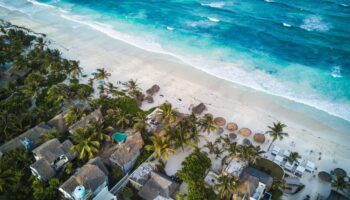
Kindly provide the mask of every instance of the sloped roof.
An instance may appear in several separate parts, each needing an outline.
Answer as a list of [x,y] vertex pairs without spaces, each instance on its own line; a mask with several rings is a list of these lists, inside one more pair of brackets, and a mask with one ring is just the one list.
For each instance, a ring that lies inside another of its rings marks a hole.
[[62,148],[62,146],[58,139],[56,138],[55,138],[48,141],[36,148],[31,152],[35,153],[39,158],[45,159],[50,163],[60,156],[61,155],[65,154],[65,153]]
[[273,177],[266,173],[251,167],[248,167],[244,169],[240,177],[240,182],[243,182],[247,180],[254,180],[250,178],[253,177],[254,177],[258,179],[259,181],[260,182],[265,184],[268,191],[271,187],[273,182]]
[[47,180],[48,180],[56,174],[55,170],[53,169],[48,161],[44,159],[41,159],[37,161],[30,166],[31,168],[35,169],[36,172],[40,175],[42,179]]
[[57,115],[47,122],[49,124],[55,127],[62,133],[66,132],[68,130],[68,126],[67,128],[64,118],[65,111],[64,113],[59,114]]
[[125,142],[121,144],[119,148],[111,155],[110,159],[117,162],[118,164],[123,165],[129,162],[133,156],[139,152],[139,150],[143,147],[144,143],[140,133],[138,132],[128,137],[127,138]]
[[171,196],[175,191],[178,186],[178,184],[163,176],[157,173],[153,172],[152,171],[151,177],[138,193],[140,197],[141,197],[146,200],[151,200],[155,199],[159,195],[167,198]]
[[17,148],[23,148],[25,147],[21,144],[21,140],[22,140],[25,138],[27,138],[34,143],[33,145],[35,146],[35,143],[43,134],[55,129],[54,128],[43,123],[40,124],[28,130],[22,134],[15,138],[7,142],[1,146],[0,147],[0,151],[4,153]]
[[76,129],[81,128],[83,128],[90,124],[91,122],[95,122],[98,121],[103,120],[103,116],[101,111],[102,110],[98,109],[92,112],[88,115],[79,121],[75,123],[69,127],[69,132],[74,133]]
[[86,164],[82,167],[72,176],[65,182],[60,186],[61,189],[69,193],[72,193],[77,186],[82,185],[87,189],[94,191],[103,183],[108,180],[108,172],[106,175],[107,170],[98,156],[96,158],[91,160]]

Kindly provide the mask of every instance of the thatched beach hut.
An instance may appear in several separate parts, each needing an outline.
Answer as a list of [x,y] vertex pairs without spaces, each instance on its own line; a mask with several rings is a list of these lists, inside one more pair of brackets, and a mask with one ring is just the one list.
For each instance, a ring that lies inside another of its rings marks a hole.
[[248,128],[243,128],[239,130],[240,135],[245,136],[243,137],[247,137],[251,135],[251,130]]
[[150,88],[146,90],[146,93],[151,96],[158,92],[160,89],[160,87],[159,86],[155,84],[156,85],[154,85]]
[[337,169],[333,169],[335,170],[333,171],[335,175],[339,178],[343,178],[347,176],[347,174],[345,170],[341,168],[335,168]]
[[206,111],[206,107],[204,103],[201,103],[196,106],[192,108],[192,112],[194,112],[196,114],[201,114],[205,109]]
[[226,129],[228,129],[230,131],[236,131],[238,129],[238,125],[237,124],[233,122],[229,122],[226,127]]
[[147,96],[146,96],[144,100],[148,102],[149,103],[153,103],[154,101],[153,97],[149,95]]
[[230,133],[229,136],[230,140],[235,140],[237,137],[238,136],[234,133]]
[[260,133],[256,133],[253,138],[254,138],[254,141],[258,143],[264,143],[265,141],[265,135]]
[[246,138],[243,140],[243,145],[248,146],[250,146],[252,144],[250,140]]
[[324,171],[322,171],[318,173],[318,177],[323,181],[327,182],[331,182],[332,180],[332,176],[328,173]]
[[218,134],[222,134],[224,131],[225,130],[221,127],[218,127],[217,130],[216,134],[217,133]]
[[218,126],[224,126],[226,124],[226,120],[222,117],[217,117],[214,119],[214,123]]

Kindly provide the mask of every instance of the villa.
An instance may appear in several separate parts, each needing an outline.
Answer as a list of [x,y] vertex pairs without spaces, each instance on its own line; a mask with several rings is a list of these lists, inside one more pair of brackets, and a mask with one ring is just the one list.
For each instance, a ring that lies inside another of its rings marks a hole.
[[108,186],[108,171],[107,169],[101,160],[99,156],[95,158],[90,160],[84,166],[77,170],[78,171],[59,187],[59,191],[63,194],[66,199],[77,200],[84,200],[93,197],[95,197]]
[[43,123],[40,124],[28,130],[22,134],[0,146],[0,151],[4,154],[14,149],[21,148],[30,151],[38,145],[40,140],[41,136],[50,131],[56,130],[55,128],[47,124]]
[[70,133],[72,134],[79,128],[83,128],[90,124],[92,122],[103,121],[103,117],[102,113],[100,109],[97,109],[79,121],[68,127]]
[[146,200],[165,199],[171,199],[172,196],[178,187],[178,184],[163,176],[155,172],[151,172],[151,177],[141,189],[138,193],[139,196]]
[[230,174],[234,176],[240,176],[244,169],[248,164],[247,161],[244,161],[240,159],[236,158],[232,158],[229,163],[224,166],[224,170],[223,173],[228,174]]
[[70,152],[70,148],[72,145],[71,141],[69,140],[64,141],[62,144],[56,139],[51,139],[38,147],[32,151],[36,161],[30,167],[33,175],[42,181],[47,181],[54,176],[55,176],[56,172],[60,170],[65,164],[72,160],[76,157],[76,153]]
[[123,170],[124,174],[125,174],[130,171],[133,167],[135,163],[137,158],[140,154],[140,151],[144,144],[144,142],[141,136],[141,133],[137,132],[137,133],[127,137],[124,143],[120,143],[119,146],[114,153],[113,152],[109,159],[111,163],[113,166],[118,165]]

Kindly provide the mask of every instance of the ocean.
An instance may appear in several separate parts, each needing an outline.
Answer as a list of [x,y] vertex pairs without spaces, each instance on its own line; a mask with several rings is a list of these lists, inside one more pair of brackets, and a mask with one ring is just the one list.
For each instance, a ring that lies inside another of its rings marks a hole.
[[11,9],[15,9],[30,15],[42,11],[42,7],[49,6],[59,10],[63,18],[87,25],[112,37],[150,51],[171,55],[176,57],[196,68],[219,78],[263,92],[297,102],[314,108],[350,122],[350,0],[344,0],[250,0],[218,1],[196,0],[98,0],[0,0],[0,5]]

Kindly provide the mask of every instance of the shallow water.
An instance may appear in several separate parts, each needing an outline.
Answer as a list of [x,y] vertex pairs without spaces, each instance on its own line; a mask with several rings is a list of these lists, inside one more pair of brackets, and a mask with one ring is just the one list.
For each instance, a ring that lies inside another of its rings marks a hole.
[[275,95],[308,105],[350,121],[350,25],[350,1],[323,1],[301,0],[296,1],[278,0],[213,1],[177,0],[162,1],[150,0],[133,1],[129,0],[107,0],[103,1],[89,0],[47,0],[33,1],[19,0],[15,1],[5,0],[0,0],[1,4],[22,11],[29,15],[35,15],[42,14],[42,5],[50,5],[60,9],[63,18],[86,24],[113,37],[152,51],[173,55],[197,68],[220,78]]

